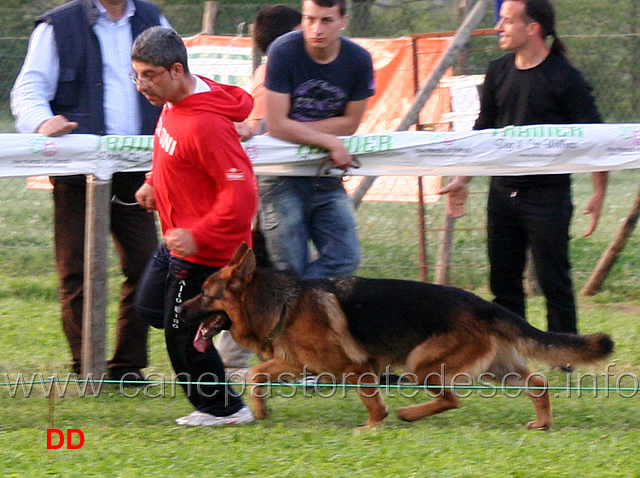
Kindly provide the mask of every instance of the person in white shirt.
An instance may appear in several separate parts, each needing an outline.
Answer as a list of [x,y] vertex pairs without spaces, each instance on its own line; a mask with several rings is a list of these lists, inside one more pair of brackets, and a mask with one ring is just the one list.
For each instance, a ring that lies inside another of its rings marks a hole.
[[[43,14],[37,19],[24,63],[11,92],[11,108],[16,120],[16,129],[22,133],[39,133],[50,136],[78,133],[125,135],[153,134],[160,109],[150,105],[137,91],[130,77],[131,71],[130,53],[133,41],[143,30],[156,25],[170,26],[168,21],[155,5],[138,0],[74,0]],[[136,315],[133,305],[135,288],[147,262],[158,246],[154,216],[137,204],[134,195],[145,179],[144,173],[116,173],[112,180],[111,230],[124,278],[120,298],[114,354],[109,361],[109,378],[121,381],[121,386],[144,378],[141,370],[147,366],[147,324]],[[53,185],[56,263],[59,277],[59,293],[63,326],[72,354],[74,372],[81,373],[82,318],[84,269],[85,176],[52,176]]]

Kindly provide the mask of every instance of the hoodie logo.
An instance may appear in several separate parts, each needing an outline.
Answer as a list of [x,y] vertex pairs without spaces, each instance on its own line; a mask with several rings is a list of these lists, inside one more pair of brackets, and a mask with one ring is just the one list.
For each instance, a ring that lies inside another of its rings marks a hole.
[[158,144],[168,155],[173,156],[177,145],[177,141],[170,135],[164,127],[159,124],[156,130],[156,134],[158,137]]
[[236,168],[230,168],[230,169],[226,171],[226,174],[227,180],[232,181],[244,181],[245,177],[244,172]]

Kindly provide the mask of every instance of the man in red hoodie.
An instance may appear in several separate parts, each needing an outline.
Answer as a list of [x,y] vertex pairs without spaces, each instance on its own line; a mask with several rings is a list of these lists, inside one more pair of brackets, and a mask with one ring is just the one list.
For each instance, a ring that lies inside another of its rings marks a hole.
[[250,162],[240,143],[234,124],[245,119],[253,106],[252,98],[240,88],[217,83],[189,73],[186,48],[177,33],[170,28],[154,27],[143,32],[135,41],[132,51],[132,80],[151,105],[164,105],[154,136],[152,175],[136,194],[137,202],[149,211],[158,210],[164,242],[147,266],[137,293],[136,304],[138,313],[153,326],[164,329],[168,352],[178,380],[184,383],[183,388],[196,411],[175,421],[181,425],[222,425],[246,423],[254,420],[252,413],[230,387],[219,385],[202,385],[195,383],[224,381],[224,368],[217,351],[210,342],[193,345],[198,327],[183,323],[180,316],[181,304],[199,293],[203,282],[210,274],[227,263],[238,245],[244,241],[251,244],[251,222],[256,210],[257,194],[255,179]]

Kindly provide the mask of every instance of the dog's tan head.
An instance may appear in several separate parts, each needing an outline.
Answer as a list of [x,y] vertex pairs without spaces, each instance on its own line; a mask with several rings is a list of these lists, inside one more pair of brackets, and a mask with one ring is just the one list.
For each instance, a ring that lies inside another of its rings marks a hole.
[[256,260],[253,251],[246,243],[242,243],[236,250],[229,263],[218,271],[212,274],[203,284],[201,293],[183,304],[181,315],[182,320],[189,324],[201,323],[193,342],[197,350],[203,353],[211,343],[211,338],[221,331],[230,329],[241,313],[242,296],[248,285],[252,281],[256,266]]

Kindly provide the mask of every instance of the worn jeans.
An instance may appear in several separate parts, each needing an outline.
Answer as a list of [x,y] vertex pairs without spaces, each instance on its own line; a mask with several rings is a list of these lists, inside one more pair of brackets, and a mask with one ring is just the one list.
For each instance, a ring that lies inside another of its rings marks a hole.
[[573,210],[570,187],[539,187],[513,190],[496,187],[492,181],[488,201],[488,249],[490,265],[490,286],[496,302],[525,318],[525,294],[523,284],[527,247],[530,247],[539,284],[547,301],[547,311],[548,331],[577,333],[577,325],[575,301],[570,269],[569,250],[569,227]]
[[[354,207],[343,186],[340,178],[332,177],[315,178],[311,177],[278,177],[260,176],[259,183],[261,204],[260,213],[260,225],[272,263],[279,269],[291,268],[303,279],[326,278],[353,274],[357,268],[360,260],[360,246],[358,241]],[[309,249],[309,241],[314,245],[319,256],[312,261]]]
[[146,268],[136,296],[136,309],[141,317],[154,327],[164,328],[167,350],[178,381],[183,382],[181,385],[188,399],[197,410],[219,416],[228,416],[238,411],[242,406],[242,401],[229,385],[202,385],[187,382],[224,382],[225,378],[224,366],[215,347],[210,345],[204,353],[197,351],[192,343],[199,325],[187,325],[180,319],[180,307],[186,301],[200,293],[202,284],[217,268],[195,264],[170,255],[164,243],[158,249]]

